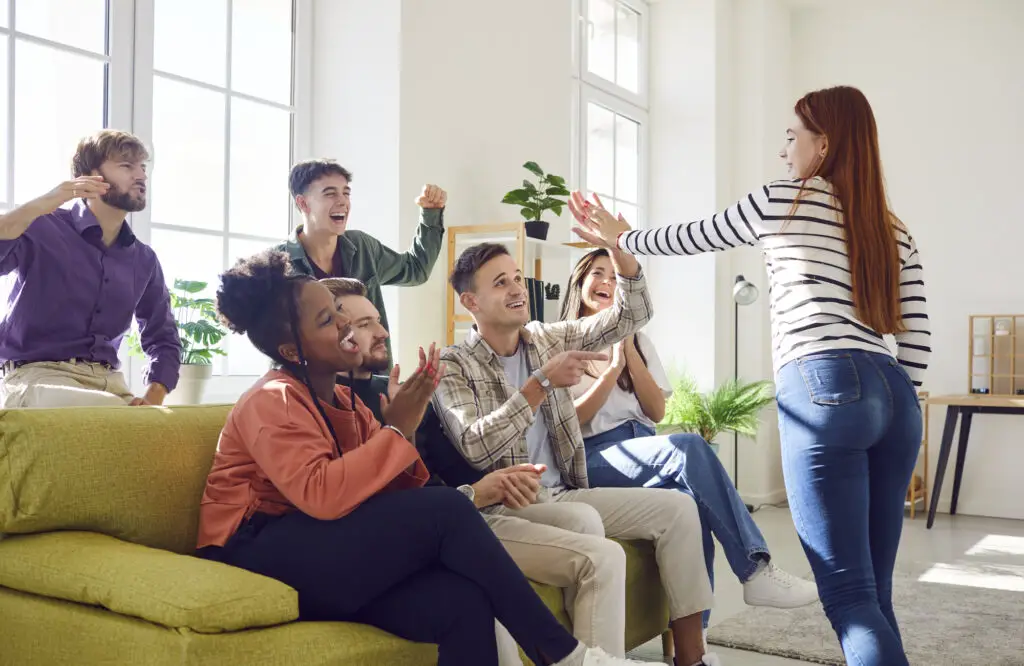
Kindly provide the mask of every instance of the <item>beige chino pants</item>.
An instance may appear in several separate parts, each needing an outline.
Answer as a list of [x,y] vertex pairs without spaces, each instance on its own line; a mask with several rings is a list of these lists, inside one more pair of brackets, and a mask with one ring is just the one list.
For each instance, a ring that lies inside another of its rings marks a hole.
[[0,382],[0,408],[52,408],[82,406],[125,406],[134,398],[122,373],[97,363],[63,361],[29,363],[9,371]]
[[[549,492],[543,489],[536,504],[517,510],[499,507],[490,510],[492,515],[518,518],[565,530],[567,540],[573,539],[571,531],[585,524],[588,537],[592,538],[596,530],[603,530],[604,535],[612,538],[648,540],[653,542],[662,582],[669,604],[671,621],[710,609],[714,601],[712,590],[704,561],[701,526],[696,504],[692,497],[674,490],[646,488],[598,488]],[[597,608],[598,623],[618,621],[618,615],[608,620],[603,619],[605,614],[624,613],[624,602],[617,609]],[[576,546],[582,549],[588,547],[581,542]]]

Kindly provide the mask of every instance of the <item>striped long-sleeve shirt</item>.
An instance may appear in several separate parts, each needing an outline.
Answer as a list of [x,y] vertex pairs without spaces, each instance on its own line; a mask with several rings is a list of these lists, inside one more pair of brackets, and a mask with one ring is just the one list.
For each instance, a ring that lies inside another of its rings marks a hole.
[[[801,187],[800,181],[777,181],[750,193],[727,210],[709,219],[622,234],[618,245],[634,255],[686,255],[726,250],[743,245],[761,245],[770,285],[769,294],[773,342],[773,360],[776,372],[789,361],[817,352],[840,349],[857,349],[892,354],[883,337],[858,319],[853,303],[849,259],[843,228],[843,214],[827,180],[816,178],[806,181],[799,206],[790,214],[796,196]],[[901,266],[900,291],[902,315],[907,331],[896,335],[897,359],[919,387],[930,356],[930,332],[922,266],[915,241],[900,224],[895,224]]]

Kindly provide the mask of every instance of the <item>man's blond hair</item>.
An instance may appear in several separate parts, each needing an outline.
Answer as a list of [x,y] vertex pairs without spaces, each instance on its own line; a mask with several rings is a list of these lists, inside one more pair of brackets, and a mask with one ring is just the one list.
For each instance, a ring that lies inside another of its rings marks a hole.
[[358,296],[367,297],[367,290],[365,284],[356,279],[350,278],[329,277],[318,281],[327,287],[335,298],[346,296]]
[[136,136],[128,132],[110,129],[104,129],[90,136],[83,138],[79,143],[72,159],[72,178],[93,174],[106,160],[138,162],[143,162],[149,160],[149,152],[144,143]]

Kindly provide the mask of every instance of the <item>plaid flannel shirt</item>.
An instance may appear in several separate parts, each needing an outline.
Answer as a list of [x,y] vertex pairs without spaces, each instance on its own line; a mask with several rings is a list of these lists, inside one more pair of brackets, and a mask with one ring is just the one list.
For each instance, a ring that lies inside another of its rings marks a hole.
[[[445,370],[432,400],[448,438],[473,467],[483,472],[530,462],[525,435],[536,417],[525,396],[508,382],[500,358],[473,327],[464,342],[444,349],[441,354]],[[652,318],[653,310],[642,271],[632,278],[618,277],[614,305],[592,317],[555,323],[529,322],[521,333],[530,373],[556,355],[567,350],[600,351],[638,331]],[[549,433],[549,442],[564,483],[573,488],[589,487],[583,438],[570,389],[555,389],[547,395],[540,407]]]

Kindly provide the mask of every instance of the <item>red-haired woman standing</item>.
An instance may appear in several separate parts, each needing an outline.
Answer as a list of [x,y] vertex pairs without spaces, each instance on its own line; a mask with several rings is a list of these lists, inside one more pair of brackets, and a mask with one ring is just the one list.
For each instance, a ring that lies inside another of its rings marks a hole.
[[[784,475],[793,518],[818,584],[820,597],[849,663],[861,666],[898,666],[908,664],[892,605],[892,576],[902,528],[904,501],[921,441],[922,420],[916,392],[930,356],[930,335],[921,263],[914,240],[889,207],[884,186],[875,119],[866,97],[854,87],[837,87],[811,92],[796,103],[794,119],[781,152],[793,180],[774,182],[756,190],[725,211],[705,220],[636,232],[604,210],[597,198],[592,205],[575,192],[570,203],[584,239],[603,247],[618,247],[637,255],[690,255],[748,245],[762,245],[770,284],[770,305]],[[894,334],[899,349],[894,356],[882,337]]]

